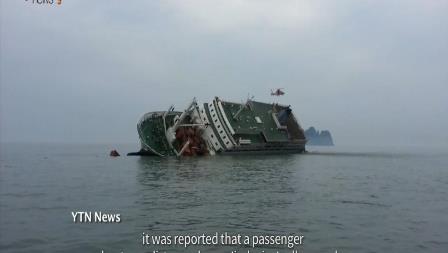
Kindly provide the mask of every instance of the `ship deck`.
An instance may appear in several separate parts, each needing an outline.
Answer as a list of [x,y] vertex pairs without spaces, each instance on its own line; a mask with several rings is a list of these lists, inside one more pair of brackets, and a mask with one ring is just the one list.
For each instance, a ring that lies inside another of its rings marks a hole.
[[[239,138],[251,140],[252,143],[269,142],[289,142],[290,140],[288,133],[286,130],[279,129],[271,114],[285,108],[277,105],[270,104],[253,101],[250,102],[250,105],[243,108],[236,118],[232,117],[240,110],[242,105],[237,103],[221,101],[222,106],[232,127],[235,132],[235,139]],[[259,120],[257,123],[257,117]]]

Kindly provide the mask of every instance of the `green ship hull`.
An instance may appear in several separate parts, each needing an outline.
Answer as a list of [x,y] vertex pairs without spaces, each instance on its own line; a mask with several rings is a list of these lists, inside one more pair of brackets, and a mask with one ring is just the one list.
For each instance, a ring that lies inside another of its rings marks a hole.
[[174,111],[173,107],[166,111],[161,111],[146,113],[137,124],[137,129],[142,149],[133,155],[180,156],[194,156],[224,154],[273,153],[300,153],[305,152],[306,137],[303,130],[289,106],[265,103],[249,100],[245,103],[236,103],[224,101],[216,97],[209,103],[198,104],[195,99],[183,112]]

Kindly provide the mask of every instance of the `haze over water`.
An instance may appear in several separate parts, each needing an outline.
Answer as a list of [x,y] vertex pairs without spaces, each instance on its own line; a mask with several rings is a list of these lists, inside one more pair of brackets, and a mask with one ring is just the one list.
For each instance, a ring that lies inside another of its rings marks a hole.
[[[135,1],[108,1],[64,0],[61,5],[40,5],[27,1],[0,1],[1,50],[0,65],[0,139],[4,142],[102,142],[125,143],[138,141],[135,126],[139,118],[148,111],[167,110],[172,103],[181,112],[194,96],[203,103],[217,96],[224,100],[240,102],[253,95],[255,100],[291,105],[305,129],[313,125],[320,130],[330,129],[338,144],[357,144],[361,143],[415,145],[448,145],[448,84],[448,14],[448,0],[380,0],[370,1],[342,0],[336,1],[310,0],[257,1],[251,0]],[[284,88],[285,95],[279,98],[270,97],[270,89]]]
[[[448,221],[445,214],[448,209],[448,153],[445,149],[422,152],[414,150],[354,149],[332,148],[300,155],[246,156],[220,156],[200,158],[164,159],[153,157],[108,157],[109,145],[46,144],[42,145],[2,144],[1,152],[0,189],[0,252],[102,252],[152,252],[154,248],[141,245],[141,232],[160,234],[196,234],[220,232],[247,234],[301,234],[305,236],[305,244],[297,248],[303,252],[410,252],[446,252],[448,248]],[[73,224],[71,212],[80,210],[120,213],[123,221],[118,224]],[[231,247],[204,247],[201,252],[228,252],[239,248]],[[135,146],[121,144],[119,152],[135,151]],[[285,248],[264,248],[266,252],[291,252]],[[169,252],[184,252],[182,248],[165,248]],[[187,252],[195,252],[195,248],[187,248]]]

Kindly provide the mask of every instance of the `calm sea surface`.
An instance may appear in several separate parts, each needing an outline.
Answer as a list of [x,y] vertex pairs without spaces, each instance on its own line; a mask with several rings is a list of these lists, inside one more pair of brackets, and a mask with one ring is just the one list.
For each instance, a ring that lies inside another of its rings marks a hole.
[[[300,155],[244,156],[221,156],[200,158],[168,159],[145,157],[109,157],[108,153],[113,147],[123,154],[135,150],[137,146],[34,144],[2,144],[0,155],[0,252],[112,252],[150,252],[157,250],[171,252],[229,252],[233,250],[257,252],[292,252],[283,246],[255,248],[210,246],[182,248],[173,246],[166,248],[141,245],[141,234],[183,234],[198,235],[204,233],[227,232],[231,234],[297,234],[305,236],[304,245],[295,248],[302,252],[414,252],[448,252],[448,151],[440,150],[363,149],[313,148],[316,152]],[[122,222],[115,224],[99,224],[73,223],[71,211],[98,211],[121,214]]]

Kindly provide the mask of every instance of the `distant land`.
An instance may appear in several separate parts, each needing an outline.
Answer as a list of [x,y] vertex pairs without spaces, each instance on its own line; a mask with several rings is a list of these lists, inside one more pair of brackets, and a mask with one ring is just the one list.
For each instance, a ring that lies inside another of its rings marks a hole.
[[317,130],[312,126],[305,131],[305,135],[307,140],[307,145],[318,146],[334,146],[334,144],[332,136],[330,132],[331,131],[325,130],[319,131]]

